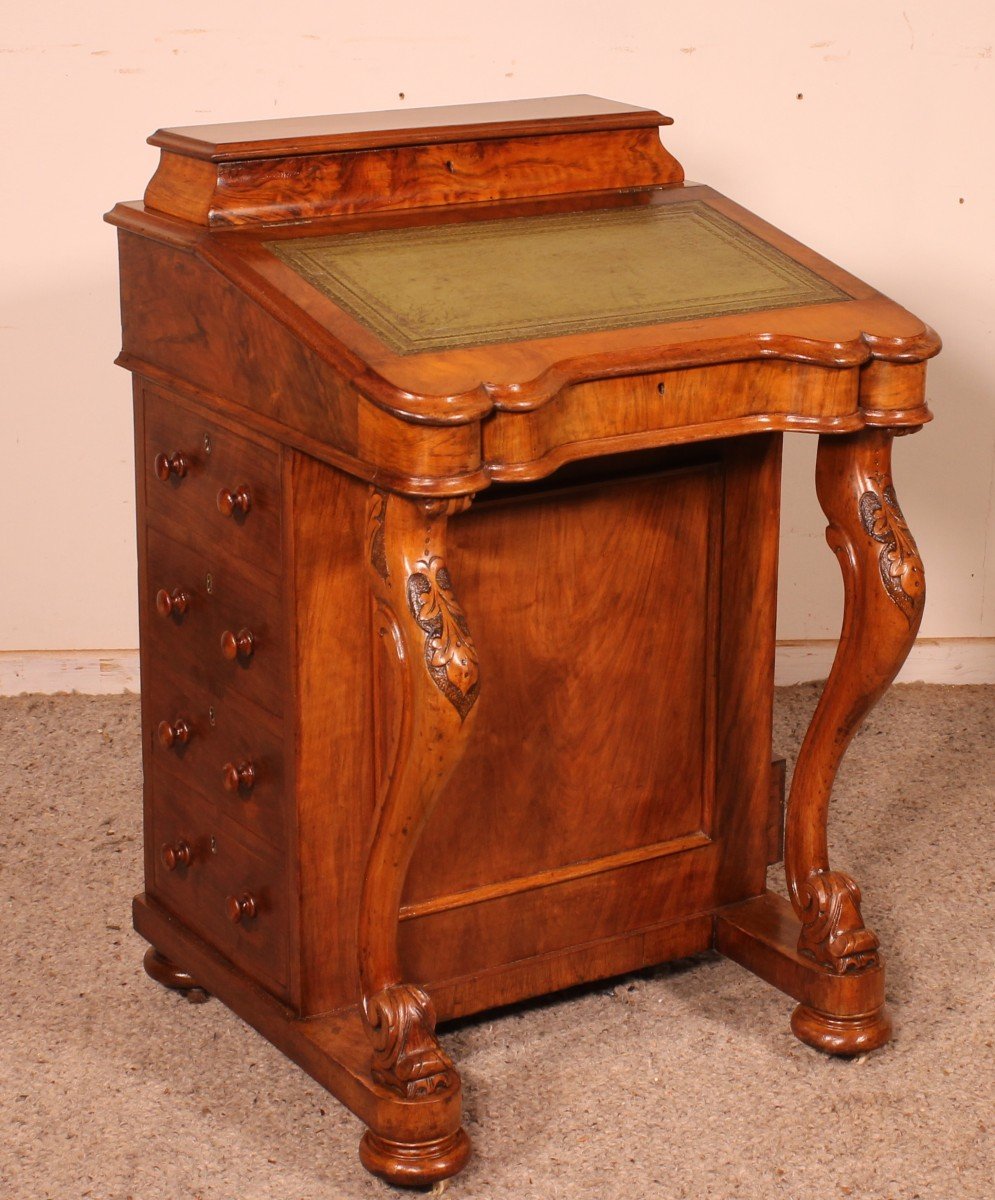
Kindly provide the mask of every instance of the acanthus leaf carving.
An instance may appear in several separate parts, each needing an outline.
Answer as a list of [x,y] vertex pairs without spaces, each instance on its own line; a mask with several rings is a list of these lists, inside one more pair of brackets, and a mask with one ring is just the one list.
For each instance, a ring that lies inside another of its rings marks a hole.
[[874,478],[876,490],[865,490],[859,501],[859,515],[866,533],[882,546],[878,560],[881,579],[887,593],[902,611],[910,625],[923,599],[925,588],[923,564],[913,537],[899,505],[893,486],[880,478]]
[[416,622],[426,635],[424,652],[427,669],[436,686],[464,720],[478,698],[480,686],[477,653],[471,638],[466,617],[454,594],[450,577],[441,556],[431,555],[415,563],[416,570],[408,577],[406,592],[409,608]]
[[423,1097],[451,1087],[454,1081],[454,1065],[435,1039],[436,1014],[430,998],[420,988],[407,984],[396,984],[378,992],[364,1003],[365,1017],[373,1047],[372,1074],[376,1081],[409,1099]]
[[386,583],[389,579],[389,572],[386,554],[385,529],[388,493],[380,489],[375,488],[370,491],[367,520],[367,535],[370,564],[379,577]]
[[873,932],[865,928],[860,908],[861,893],[855,881],[846,873],[833,871],[819,871],[812,874],[800,888],[802,930],[799,939],[799,952],[840,975],[878,965],[878,939]]

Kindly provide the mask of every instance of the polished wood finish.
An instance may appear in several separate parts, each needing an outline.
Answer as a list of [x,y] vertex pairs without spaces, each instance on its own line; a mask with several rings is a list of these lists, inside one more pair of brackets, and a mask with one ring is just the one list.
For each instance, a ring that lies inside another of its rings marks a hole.
[[251,791],[256,781],[256,768],[252,762],[243,762],[237,765],[232,762],[227,762],[222,769],[223,783],[226,790],[230,792],[236,792],[240,790]]
[[150,945],[144,956],[143,965],[146,973],[156,982],[163,986],[188,993],[188,997],[193,1003],[209,998],[199,984],[189,973],[181,969]]
[[464,141],[650,127],[673,124],[672,119],[645,108],[590,95],[574,95],[473,104],[261,120],[158,130],[147,139],[149,144],[190,156],[213,161],[320,154],[452,141]]
[[518,103],[514,116],[505,103],[413,111],[404,115],[377,113],[189,129],[160,130],[148,140],[162,150],[159,168],[145,193],[146,207],[199,224],[219,227],[264,224],[359,212],[407,209],[549,195],[664,186],[681,182],[683,170],[660,142],[656,128],[671,121],[657,113],[587,96]]
[[[209,989],[338,1097],[367,1125],[359,1153],[366,1168],[397,1184],[428,1185],[457,1172],[468,1158],[459,1071],[437,1037],[437,1022],[715,947],[797,1001],[791,1028],[803,1042],[832,1054],[863,1054],[889,1038],[881,947],[864,923],[858,884],[828,861],[826,835],[831,787],[849,740],[902,663],[922,619],[924,570],[891,483],[891,442],[926,423],[925,361],[940,348],[935,333],[892,301],[684,173],[659,140],[660,114],[587,96],[464,109],[159,131],[162,161],[142,204],[118,205],[125,366],[134,371],[145,773],[145,890],[134,902],[135,927],[152,943],[145,969],[166,986]],[[648,212],[654,223],[673,219],[682,204],[756,249],[758,238],[789,279],[814,279],[825,302],[751,308],[597,329],[403,353],[301,275],[271,245],[389,230],[464,231],[474,222],[527,218]],[[845,584],[843,628],[836,660],[800,754],[785,815],[783,760],[772,760],[771,733],[781,433],[820,435],[816,485]],[[766,891],[766,867],[783,856],[790,901]]]
[[181,839],[174,845],[167,845],[162,848],[161,855],[163,865],[169,870],[176,870],[178,866],[189,866],[192,860],[193,854],[192,848],[185,840]]
[[842,975],[823,970],[798,949],[802,928],[788,902],[770,892],[717,912],[715,919],[715,948],[800,1002],[792,1017],[791,1029],[799,1039],[826,1053],[851,1056],[878,1048],[888,1042],[893,1028],[884,1001],[884,971],[879,961],[856,972]]

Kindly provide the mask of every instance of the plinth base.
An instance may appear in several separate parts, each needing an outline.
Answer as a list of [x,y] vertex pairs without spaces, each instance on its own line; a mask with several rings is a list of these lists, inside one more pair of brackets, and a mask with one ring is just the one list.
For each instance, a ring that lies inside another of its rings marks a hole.
[[772,893],[765,894],[718,911],[715,915],[715,948],[780,990],[800,1001],[791,1020],[792,1031],[802,1042],[828,1054],[850,1056],[881,1048],[890,1038],[893,1026],[884,1003],[884,969],[880,964],[854,973],[835,974],[797,951],[800,924],[788,901]]

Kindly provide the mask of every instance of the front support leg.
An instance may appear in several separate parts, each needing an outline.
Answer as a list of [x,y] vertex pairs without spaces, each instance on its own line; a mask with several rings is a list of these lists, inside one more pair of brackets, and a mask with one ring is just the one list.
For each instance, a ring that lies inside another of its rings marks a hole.
[[445,561],[445,536],[448,517],[468,507],[469,499],[411,499],[372,489],[368,509],[368,554],[374,601],[374,623],[396,667],[401,715],[392,760],[381,771],[373,835],[364,876],[359,923],[359,963],[364,1021],[373,1047],[371,1071],[375,1081],[406,1102],[447,1095],[454,1097],[455,1128],[434,1129],[427,1140],[423,1130],[407,1144],[384,1138],[368,1129],[361,1144],[361,1158],[368,1169],[397,1183],[427,1184],[458,1172],[469,1154],[469,1140],[459,1124],[459,1076],[435,1037],[435,1012],[425,991],[402,977],[397,943],[398,915],[408,868],[420,833],[438,795],[461,756],[479,692],[479,669],[465,616],[456,599]]
[[[792,904],[801,924],[798,953],[838,980],[880,969],[877,937],[863,925],[858,885],[846,874],[830,869],[827,832],[830,795],[841,759],[863,719],[892,682],[914,642],[922,616],[925,593],[923,564],[900,508],[892,483],[890,462],[893,433],[882,429],[867,429],[853,435],[820,437],[816,477],[818,498],[829,521],[827,540],[839,559],[845,588],[843,627],[833,667],[800,750],[788,804],[785,837],[785,870]],[[883,1002],[867,1013],[854,1014],[851,1009],[821,1011],[803,1003],[795,1010],[791,1028],[801,1040],[826,1051],[847,1054],[874,1048],[887,1042],[892,1028]]]

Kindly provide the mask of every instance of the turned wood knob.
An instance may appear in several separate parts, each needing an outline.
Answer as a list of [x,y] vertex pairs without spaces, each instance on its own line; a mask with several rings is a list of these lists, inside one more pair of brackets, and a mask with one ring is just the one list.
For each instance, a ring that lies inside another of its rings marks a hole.
[[186,476],[189,465],[188,458],[180,451],[176,451],[171,455],[161,453],[157,454],[154,463],[155,472],[160,481],[167,482],[172,475],[182,478]]
[[225,905],[226,916],[234,923],[239,923],[245,918],[254,918],[257,913],[257,906],[255,898],[249,892],[245,892],[240,896],[230,895],[226,898]]
[[164,865],[169,871],[173,871],[179,866],[189,866],[193,857],[193,852],[191,846],[185,840],[181,839],[174,845],[165,844],[161,850],[161,858]]
[[176,745],[184,745],[188,743],[193,731],[191,725],[185,718],[179,716],[171,723],[165,720],[159,723],[157,731],[159,740],[164,747],[170,748]]
[[232,762],[225,762],[223,769],[223,780],[224,788],[230,792],[235,792],[242,788],[248,791],[253,788],[256,778],[256,773],[254,765],[251,761],[246,761],[237,765]]
[[255,647],[254,636],[249,629],[243,628],[237,634],[227,629],[222,633],[220,642],[222,655],[229,660],[233,660],[237,658],[248,659],[253,655]]
[[217,493],[217,507],[220,513],[228,518],[238,512],[246,515],[251,509],[251,497],[247,485],[242,485],[233,491],[224,487]]
[[172,614],[181,615],[186,613],[192,599],[191,594],[180,588],[175,588],[171,591],[161,588],[156,592],[155,601],[156,612],[161,616],[166,617]]

